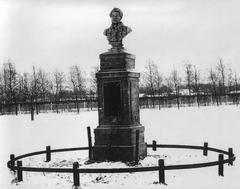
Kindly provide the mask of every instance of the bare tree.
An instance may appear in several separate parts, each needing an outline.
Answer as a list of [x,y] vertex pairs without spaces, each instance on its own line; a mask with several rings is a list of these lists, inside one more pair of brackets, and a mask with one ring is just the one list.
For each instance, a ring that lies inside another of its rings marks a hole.
[[186,77],[185,79],[186,81],[189,94],[188,101],[189,107],[191,104],[191,90],[194,78],[193,72],[193,68],[192,64],[188,63],[185,64],[185,69]]
[[25,102],[30,102],[30,107],[31,119],[33,122],[34,118],[34,98],[35,92],[34,85],[33,76],[32,76],[28,73],[24,72],[26,73],[23,73],[23,75],[21,75],[20,83],[21,87],[20,86],[22,100]]
[[34,65],[33,67],[33,71],[31,76],[30,87],[30,96],[31,106],[31,110],[34,111],[34,106],[35,104],[36,113],[38,114],[39,112],[37,102],[39,95],[40,84],[38,76],[36,72],[36,69]]
[[4,71],[3,75],[4,85],[4,92],[6,101],[11,103],[12,101],[15,105],[15,113],[17,116],[18,112],[17,102],[18,94],[18,77],[15,66],[9,59],[8,62],[4,64]]
[[156,77],[158,70],[157,66],[153,61],[149,60],[148,60],[146,65],[145,67],[146,71],[143,74],[143,78],[144,86],[146,90],[147,95],[148,93],[152,97],[153,107],[155,107],[154,99],[155,95],[156,87]]
[[45,102],[50,90],[50,85],[49,74],[40,68],[37,73],[38,80],[39,84],[39,94],[42,101]]
[[166,87],[167,99],[167,103],[168,107],[171,107],[171,101],[169,100],[172,92],[174,91],[174,85],[173,85],[171,76],[170,76],[166,78],[165,79]]
[[83,96],[85,89],[85,82],[82,71],[81,71],[79,66],[77,65],[73,65],[75,66],[70,67],[69,75],[69,79],[71,86],[71,88],[74,94],[76,102],[76,107],[78,114],[79,112],[79,110],[78,99],[83,97]]
[[214,69],[210,69],[209,74],[209,78],[208,76],[211,86],[211,91],[213,100],[214,99],[216,99],[217,105],[217,106],[219,105],[219,101],[217,89],[218,79],[217,73],[212,70]]
[[29,74],[25,72],[21,77],[21,82],[22,88],[21,92],[22,96],[24,102],[26,102],[31,99],[31,94],[30,89],[31,91],[30,87],[31,88],[30,78]]
[[[226,82],[226,67],[223,62],[222,58],[219,58],[219,63],[218,61],[217,67],[219,82],[219,93],[220,93],[219,95],[223,96],[224,94],[225,98],[225,104],[226,102],[226,86],[225,88]],[[220,99],[220,104],[221,102],[221,97]]]
[[177,100],[178,110],[180,107],[180,99],[179,101],[180,92],[181,78],[180,78],[178,73],[176,69],[174,69],[171,74],[171,81],[172,79],[173,86]]
[[98,91],[96,74],[100,69],[99,66],[97,66],[93,68],[93,70],[90,75],[91,75],[90,82],[90,86],[89,90],[90,88],[89,92],[90,98],[90,102],[91,104],[90,105],[92,110],[93,104],[92,105],[94,97],[98,96],[97,95],[97,89]]
[[236,100],[236,104],[239,105],[239,94],[240,96],[239,89],[239,78],[238,78],[236,73],[235,72],[234,80],[235,90]]
[[196,66],[194,66],[193,75],[194,80],[193,87],[195,94],[196,92],[197,98],[197,103],[199,108],[200,106],[199,100],[200,92],[200,86],[199,88],[200,80],[200,73],[199,68],[198,70]]
[[155,77],[155,83],[156,89],[158,96],[158,100],[159,108],[160,110],[160,103],[161,105],[160,101],[162,93],[161,89],[162,87],[163,79],[162,74],[159,72],[158,67],[155,73],[156,74]]
[[62,96],[62,94],[64,87],[65,77],[64,73],[57,70],[55,70],[53,74],[53,83],[52,88],[54,95],[55,102],[56,106],[57,113],[59,113],[58,107],[58,103]]
[[97,66],[93,68],[93,70],[90,75],[91,75],[90,82],[90,88],[96,95],[97,93],[97,82],[96,73],[100,70],[99,66]]

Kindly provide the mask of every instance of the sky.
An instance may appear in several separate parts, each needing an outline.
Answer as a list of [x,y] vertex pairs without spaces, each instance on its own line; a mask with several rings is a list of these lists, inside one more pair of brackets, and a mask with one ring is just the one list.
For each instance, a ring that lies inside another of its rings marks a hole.
[[33,65],[51,71],[57,69],[61,71],[67,72],[70,66],[77,64],[87,72],[91,71],[94,67],[100,64],[99,59],[99,54],[107,51],[110,47],[105,36],[103,34],[104,29],[109,27],[111,23],[109,13],[115,6],[122,10],[124,15],[122,20],[124,24],[131,27],[133,31],[127,36],[123,40],[126,51],[136,56],[136,67],[137,71],[143,71],[147,60],[151,60],[158,65],[159,69],[163,74],[168,73],[173,69],[184,69],[185,62],[190,62],[205,71],[216,65],[221,57],[227,66],[240,73],[240,0],[120,0],[38,0],[0,0],[0,65],[9,59],[15,63],[17,70],[30,72]]

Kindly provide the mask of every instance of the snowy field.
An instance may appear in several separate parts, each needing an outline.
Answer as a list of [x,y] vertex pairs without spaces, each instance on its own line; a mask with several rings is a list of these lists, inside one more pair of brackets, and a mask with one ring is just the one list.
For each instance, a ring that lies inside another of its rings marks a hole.
[[[81,187],[92,189],[102,188],[106,189],[129,188],[149,189],[162,188],[172,189],[193,188],[213,188],[240,189],[240,169],[239,165],[240,143],[240,107],[232,106],[221,106],[219,107],[200,107],[182,108],[179,110],[174,108],[157,110],[141,109],[141,122],[145,127],[145,138],[146,142],[150,143],[155,139],[158,143],[169,144],[178,144],[201,145],[205,142],[208,142],[210,147],[220,148],[226,150],[231,146],[238,159],[234,162],[234,166],[224,166],[224,177],[219,177],[217,171],[217,167],[213,167],[187,170],[166,171],[166,180],[167,186],[157,184],[158,178],[158,172],[107,174],[81,174]],[[35,117],[35,121],[30,122],[30,115],[8,116],[0,116],[0,189],[63,189],[72,188],[72,174],[39,173],[23,172],[23,178],[24,182],[18,183],[14,182],[14,175],[7,169],[6,164],[11,153],[18,155],[34,151],[45,150],[45,146],[49,145],[53,148],[87,146],[87,138],[86,127],[91,125],[92,131],[97,125],[97,112],[82,112],[78,115],[73,113],[59,114],[40,114]],[[165,165],[204,162],[217,160],[218,154],[210,152],[208,157],[202,157],[202,151],[188,150],[159,150],[153,153],[151,149],[148,149],[148,156],[145,160],[141,161],[139,166],[143,166],[156,165],[159,158],[165,158]],[[72,167],[72,163],[77,160],[82,167],[127,167],[122,163],[111,163],[107,162],[88,165],[83,164],[87,159],[87,152],[73,152],[71,153],[65,153],[53,154],[51,162],[47,163],[44,162],[45,157],[40,155],[29,158],[23,159],[23,165],[30,166],[57,167]]]

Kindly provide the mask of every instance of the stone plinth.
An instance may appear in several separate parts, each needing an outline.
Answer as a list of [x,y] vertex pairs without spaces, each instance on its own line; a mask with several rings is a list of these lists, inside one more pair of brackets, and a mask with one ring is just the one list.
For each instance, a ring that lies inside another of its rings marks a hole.
[[135,68],[135,56],[131,54],[123,52],[115,53],[111,52],[107,52],[107,53],[100,54],[100,58],[101,62],[100,66],[101,72],[108,71],[119,70],[124,71],[131,70]]
[[140,130],[139,145],[139,158],[141,159],[145,157],[147,152],[146,149],[146,143],[144,143],[144,127],[140,125],[141,126],[123,127],[115,126],[111,128],[109,127],[103,128],[99,127],[94,130],[95,136],[95,146],[93,146],[97,149],[94,149],[93,154],[94,159],[100,161],[104,160],[117,161],[134,161],[135,157],[136,135],[136,130]]
[[94,130],[95,136],[95,141],[93,155],[93,159],[99,161],[105,160],[118,161],[133,161],[135,158],[136,134],[136,130],[139,130],[140,135],[139,140],[139,158],[145,158],[147,150],[144,140],[144,127],[140,124],[139,109],[139,73],[133,72],[135,65],[135,56],[125,52],[113,53],[108,52],[100,55],[100,63],[101,67],[100,71],[96,74],[98,87],[98,102],[99,126]]

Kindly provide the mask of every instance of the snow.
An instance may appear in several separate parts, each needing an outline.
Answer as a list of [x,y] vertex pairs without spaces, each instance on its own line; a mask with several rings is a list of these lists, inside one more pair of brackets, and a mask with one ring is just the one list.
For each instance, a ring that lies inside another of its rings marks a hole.
[[[220,188],[234,189],[240,187],[240,182],[238,178],[240,173],[238,157],[240,152],[240,139],[239,135],[240,107],[234,106],[223,106],[217,107],[214,106],[210,107],[193,107],[176,109],[178,108],[167,108],[159,110],[155,109],[147,109],[141,110],[141,122],[145,127],[145,139],[149,144],[155,139],[158,143],[167,144],[178,144],[201,145],[205,142],[209,142],[209,146],[226,150],[231,146],[238,159],[234,162],[234,166],[224,166],[224,177],[219,177],[217,171],[217,167],[213,167],[187,170],[166,171],[166,180],[167,186],[157,184],[158,172],[129,173],[109,174],[80,174],[81,187],[90,189],[94,188],[133,188],[142,189],[149,188],[153,189],[161,187],[170,189],[175,188]],[[72,174],[58,173],[41,173],[23,172],[23,182],[17,183],[14,180],[15,176],[10,172],[6,166],[10,154],[20,155],[26,153],[45,149],[45,146],[49,145],[53,148],[87,146],[87,133],[86,127],[91,125],[92,131],[97,125],[97,112],[82,112],[78,115],[73,113],[56,114],[52,113],[46,114],[40,114],[35,117],[35,121],[30,121],[30,115],[6,116],[0,116],[0,189],[23,189],[62,188],[60,189],[72,188]],[[202,151],[194,150],[172,149],[159,149],[155,152],[148,148],[148,157],[141,161],[139,166],[152,166],[157,165],[158,158],[165,158],[165,165],[205,162],[217,160],[218,154],[211,151],[207,157],[202,155]],[[87,152],[80,152],[54,153],[51,162],[46,163],[44,154],[23,159],[23,165],[30,166],[55,167],[72,167],[73,162],[78,161],[81,167],[107,167],[128,167],[123,163],[119,162],[113,163],[109,162],[97,163],[86,165],[84,163],[87,159]]]

